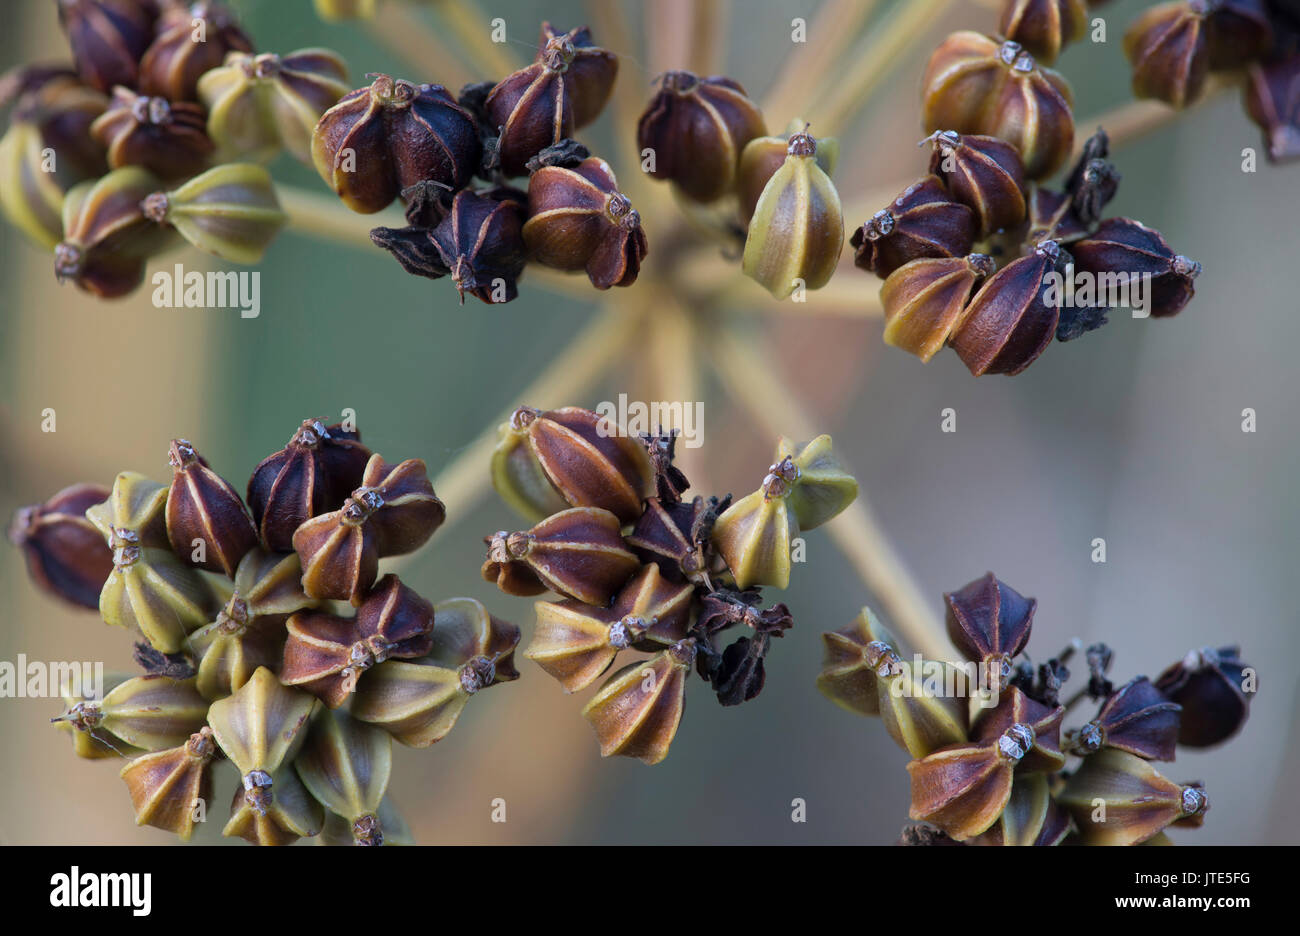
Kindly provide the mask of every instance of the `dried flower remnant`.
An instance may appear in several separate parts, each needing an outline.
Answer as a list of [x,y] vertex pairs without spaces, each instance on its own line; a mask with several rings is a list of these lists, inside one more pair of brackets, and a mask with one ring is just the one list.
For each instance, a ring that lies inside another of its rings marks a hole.
[[[1222,690],[1216,666],[1238,667],[1235,651],[1192,654],[1154,683],[1141,675],[1116,688],[1106,676],[1115,658],[1109,647],[1100,643],[1087,649],[1088,684],[1063,705],[1056,702],[1070,674],[1065,664],[1082,645],[1078,640],[1034,670],[1026,651],[1035,604],[990,574],[947,596],[949,635],[969,663],[921,662],[936,673],[927,683],[897,646],[896,640],[867,608],[849,627],[823,635],[827,658],[817,685],[827,697],[855,715],[881,716],[891,737],[915,758],[908,764],[912,796],[910,818],[927,824],[904,834],[901,844],[1023,845],[1114,844],[1165,841],[1164,830],[1173,825],[1194,827],[1203,824],[1209,801],[1201,784],[1180,785],[1161,777],[1150,761],[1173,759],[1176,743],[1191,745],[1180,728],[1188,698],[1202,703],[1200,724],[1241,726],[1246,708]],[[1101,704],[1094,718],[1077,727],[1062,728],[1071,708],[1089,697]],[[950,741],[943,737],[944,719],[934,717],[947,705],[950,714]],[[890,692],[889,683],[902,680],[911,691]],[[1192,687],[1189,675],[1202,674],[1203,681]],[[973,721],[965,726],[968,698]],[[898,714],[922,717],[903,721]]]

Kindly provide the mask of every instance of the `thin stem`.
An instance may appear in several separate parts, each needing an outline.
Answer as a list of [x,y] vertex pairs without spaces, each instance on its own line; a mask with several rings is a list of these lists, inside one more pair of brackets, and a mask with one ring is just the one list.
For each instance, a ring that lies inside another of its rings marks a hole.
[[499,81],[520,67],[520,63],[508,44],[493,42],[491,35],[492,27],[487,17],[473,0],[443,0],[434,5],[439,17],[455,35],[466,56],[481,78]]
[[[1077,159],[1091,133],[1099,126],[1105,129],[1113,149],[1136,140],[1172,123],[1186,114],[1190,108],[1179,110],[1157,101],[1147,100],[1132,100],[1124,103],[1093,117],[1076,122],[1077,131],[1073,158]],[[1202,96],[1192,107],[1200,107],[1215,99],[1224,92],[1238,86],[1238,82],[1211,75]]]
[[847,71],[831,74],[829,83],[815,98],[815,104],[805,118],[824,135],[833,135],[869,98],[877,86],[889,73],[892,67],[914,44],[928,33],[927,27],[940,19],[943,11],[952,0],[912,0],[892,11],[882,28],[868,35],[855,52]]
[[617,0],[587,0],[586,7],[587,15],[597,42],[620,56],[620,70],[612,93],[614,133],[621,160],[620,186],[626,194],[633,195],[632,189],[636,189],[634,201],[638,201],[645,184],[640,178],[640,157],[637,149],[635,129],[640,111],[644,104],[645,80],[640,73],[638,45],[632,34],[622,4]]
[[[865,493],[859,493],[858,499],[826,528],[868,589],[879,600],[898,632],[923,654],[934,659],[951,659],[953,654],[941,623],[931,612],[918,587],[895,552],[888,537],[880,527]],[[749,411],[757,423],[772,435],[784,434],[807,440],[817,435],[817,428],[788,390],[779,386],[751,342],[722,332],[711,345],[713,363],[732,397]]]
[[421,82],[430,76],[424,73],[431,63],[436,63],[437,73],[436,80],[445,86],[454,94],[467,83],[473,80],[472,74],[451,51],[438,32],[432,29],[407,3],[383,3],[375,12],[374,16],[365,21],[368,29],[377,41],[395,53],[412,72],[412,77]]
[[689,67],[698,74],[709,75],[720,72],[725,53],[727,29],[731,4],[730,0],[693,0],[691,15],[692,22],[690,38],[690,50]]
[[761,107],[774,126],[780,126],[787,120],[796,118],[808,106],[814,91],[829,73],[837,73],[843,69],[842,55],[856,37],[878,4],[878,0],[826,0],[818,11],[805,39],[787,59],[780,74],[772,85]]

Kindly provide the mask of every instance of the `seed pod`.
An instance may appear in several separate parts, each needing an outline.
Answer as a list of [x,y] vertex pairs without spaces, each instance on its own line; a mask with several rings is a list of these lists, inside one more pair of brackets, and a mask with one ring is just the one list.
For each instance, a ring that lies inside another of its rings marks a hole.
[[302,784],[291,765],[306,738],[308,726],[319,705],[308,693],[281,685],[269,669],[260,667],[241,688],[228,697],[211,704],[207,720],[221,749],[240,772],[242,780],[231,803],[231,815],[222,835],[241,837],[255,844],[289,844],[300,837],[318,834],[324,813]]
[[346,65],[340,56],[327,49],[312,48],[295,51],[284,56],[266,53],[256,56],[236,51],[227,54],[224,64],[203,74],[197,85],[197,95],[208,110],[207,132],[225,155],[256,163],[268,160],[284,148],[300,161],[310,164],[313,131],[321,116],[348,92]]
[[482,604],[472,599],[458,598],[436,604],[432,651],[427,656],[411,662],[390,660],[375,667],[358,688],[351,710],[354,717],[383,728],[401,743],[414,747],[427,747],[444,737],[454,726],[470,697],[489,686],[519,678],[512,657],[520,637],[518,628],[489,614]]
[[597,608],[572,599],[558,602],[537,602],[537,622],[532,643],[524,654],[561,683],[566,692],[575,692],[587,687],[608,670],[620,650],[629,648],[656,650],[685,638],[691,621],[694,587],[688,584],[675,584],[665,579],[656,565],[648,565],[624,587],[610,608]]
[[972,740],[985,743],[994,742],[1015,727],[1028,730],[1019,732],[1025,748],[1016,765],[1017,771],[1024,773],[1053,773],[1065,766],[1066,759],[1061,750],[1060,740],[1061,724],[1065,711],[1064,706],[1048,707],[1032,699],[1016,686],[1007,690],[1002,690],[996,706],[991,709],[982,709],[972,726]]
[[[566,407],[548,412],[524,406],[513,412],[494,457],[493,477],[504,497],[527,515],[551,507],[550,495],[541,487],[540,476],[544,476],[557,494],[570,506],[602,508],[614,514],[622,524],[632,523],[642,514],[643,500],[654,493],[654,469],[645,448],[612,419],[578,407]],[[535,469],[521,450],[524,445]]]
[[178,834],[181,841],[189,842],[194,830],[197,804],[210,802],[212,797],[211,764],[218,751],[212,730],[205,725],[180,746],[140,756],[129,761],[118,774],[125,781],[134,806],[137,825],[147,825]]
[[927,134],[942,130],[997,137],[1013,145],[1022,156],[1026,177],[1035,180],[1049,176],[1068,160],[1073,144],[1072,92],[1067,81],[1055,71],[1037,66],[1032,56],[1014,41],[1002,41],[974,32],[962,31],[951,34],[936,50],[929,62],[923,81],[923,121]]
[[665,758],[678,727],[685,704],[685,688],[697,653],[694,639],[679,642],[648,660],[630,664],[614,674],[583,709],[583,714],[595,731],[600,744],[602,757],[617,755],[634,757],[647,764],[657,764]]
[[175,241],[175,231],[157,224],[145,215],[140,203],[159,187],[159,181],[143,169],[133,166],[114,170],[97,181],[81,183],[69,191],[63,203],[63,239],[54,250],[54,269],[60,282],[71,279],[79,287],[102,298],[117,298],[131,292],[143,281],[147,259],[163,251]]
[[481,143],[473,114],[461,107],[441,85],[420,85],[378,74],[369,87],[354,90],[323,114],[313,132],[312,159],[319,173],[353,211],[372,214],[388,206],[404,189],[423,181],[434,181],[455,191],[465,187],[474,175],[481,158]]
[[[1010,674],[1010,660],[1022,651],[1029,638],[1037,599],[1026,598],[1000,581],[991,572],[958,590],[944,595],[947,606],[946,625],[949,637],[958,650],[967,660],[989,664],[991,675]],[[990,689],[999,689],[1003,684],[1001,681]]]
[[989,742],[952,745],[910,762],[907,766],[911,779],[911,818],[936,825],[952,838],[961,841],[980,835],[995,823],[1010,800],[1016,766],[1032,746],[1032,735],[1025,726],[1013,725],[1006,733]]
[[279,671],[286,636],[285,623],[292,612],[317,606],[319,602],[307,597],[301,586],[301,564],[296,554],[283,555],[270,553],[254,548],[243,557],[235,574],[234,593],[214,621],[190,635],[188,643],[198,660],[197,685],[204,697],[212,700],[223,698],[241,687],[260,666]]
[[146,216],[159,224],[170,224],[193,246],[223,259],[250,264],[260,262],[266,248],[289,219],[281,208],[271,177],[264,167],[249,163],[232,163],[213,168],[185,183],[174,191],[152,193],[145,200],[142,207]]
[[464,190],[455,196],[449,213],[428,235],[457,287],[463,305],[465,291],[486,303],[507,302],[517,297],[517,280],[523,270],[526,258],[522,232],[521,206],[512,200],[501,200]]
[[1028,200],[1028,226],[1023,243],[1034,246],[1049,239],[1063,245],[1073,243],[1089,235],[1089,230],[1076,212],[1070,195],[1031,184]]
[[588,29],[583,27],[564,34],[556,33],[549,23],[543,23],[538,54],[534,63],[508,76],[493,88],[483,105],[490,127],[499,131],[498,151],[501,171],[510,177],[528,174],[527,163],[544,148],[573,136],[574,130],[589,123],[597,117],[611,92],[618,64],[613,54],[594,46]]
[[[385,794],[371,822],[368,816],[355,824],[332,812],[326,812],[322,830],[315,843],[324,846],[353,846],[379,844],[386,846],[408,846],[416,844],[409,825],[393,803],[390,796]],[[375,842],[375,830],[381,833],[382,841]]]
[[927,362],[947,343],[961,322],[973,291],[979,282],[994,271],[995,265],[991,257],[980,253],[963,257],[914,260],[895,270],[886,280],[880,292],[886,319],[884,338],[887,344],[902,348]]
[[29,505],[16,511],[8,531],[9,540],[23,551],[30,579],[45,592],[79,607],[97,609],[102,588],[113,567],[113,557],[102,533],[85,515],[86,510],[108,499],[111,492],[99,485],[78,484],[62,489],[42,504]]
[[946,184],[953,198],[972,209],[976,220],[976,238],[982,239],[999,230],[1021,224],[1026,216],[1024,167],[1019,153],[1014,146],[994,137],[939,131],[929,138],[934,147],[929,170]]
[[103,175],[107,170],[104,149],[90,134],[90,128],[107,106],[107,98],[66,74],[29,71],[16,73],[15,81],[28,90],[20,91],[7,130],[0,142],[0,211],[32,241],[52,250],[62,238],[62,207],[66,192],[77,184]]
[[759,198],[748,226],[742,265],[745,274],[765,287],[776,299],[785,299],[797,288],[816,289],[828,283],[838,263],[844,240],[844,227],[840,199],[832,182],[816,161],[817,141],[805,131],[790,137],[785,162],[769,179]]
[[606,606],[617,592],[640,567],[640,562],[622,540],[620,522],[613,514],[600,508],[578,507],[559,512],[527,531],[512,533],[501,531],[487,538],[489,546],[482,570],[483,578],[510,594],[525,596],[541,594],[548,589],[591,605]]
[[355,618],[349,619],[318,611],[296,612],[287,622],[288,633],[280,679],[285,685],[300,686],[320,699],[331,709],[339,708],[356,691],[359,678],[375,666],[390,658],[417,658],[429,653],[435,619],[433,606],[401,582],[395,575],[389,574],[379,581],[359,606]]
[[507,422],[501,424],[498,429],[498,442],[492,456],[491,471],[493,486],[501,498],[520,515],[531,522],[535,522],[569,507],[563,495],[551,481],[537,456],[533,452],[526,423],[521,421],[534,419],[540,412],[521,407]]
[[239,27],[234,15],[221,5],[211,0],[199,0],[192,5],[185,5],[165,11],[159,19],[156,36],[140,60],[139,69],[139,86],[142,93],[175,101],[197,100],[197,83],[203,74],[221,65],[229,51],[249,53],[253,51],[252,43]]
[[91,125],[90,132],[107,151],[109,165],[116,168],[128,165],[139,165],[163,179],[188,177],[202,171],[215,147],[206,132],[206,114],[200,105],[187,102],[170,103],[165,98],[140,96],[125,87],[114,88],[111,106]]
[[1050,274],[1060,275],[1072,257],[1049,239],[1038,244],[1032,253],[1014,260],[987,280],[971,300],[952,340],[954,349],[973,375],[996,374],[1016,375],[1026,369],[1044,351],[1055,335],[1060,315],[1059,303],[1049,302]]
[[642,562],[656,565],[671,580],[706,585],[711,573],[720,570],[718,559],[712,548],[712,531],[718,515],[730,502],[696,496],[691,502],[680,501],[667,506],[657,497],[648,498],[644,512],[624,540]]
[[1150,274],[1151,279],[1147,297],[1149,315],[1155,317],[1168,317],[1178,314],[1194,296],[1194,281],[1201,271],[1200,264],[1184,256],[1175,254],[1159,232],[1129,218],[1112,218],[1103,222],[1093,234],[1071,245],[1070,252],[1076,271],[1094,274],[1123,274],[1131,278]]
[[567,271],[585,270],[594,286],[602,290],[615,286],[630,286],[636,279],[647,250],[647,243],[638,212],[618,189],[613,171],[602,159],[591,157],[572,168],[546,166],[531,175],[528,190],[528,219],[524,224],[522,233],[531,258],[544,265]]
[[864,648],[864,662],[875,674],[878,712],[890,737],[914,758],[922,758],[941,748],[968,741],[968,698],[973,683],[952,664],[937,661],[920,661],[920,666],[905,665],[893,647],[881,641],[873,641]]
[[824,654],[823,668],[817,679],[817,686],[824,695],[842,708],[857,714],[872,716],[881,714],[877,690],[878,668],[890,661],[883,648],[897,646],[896,640],[870,608],[864,607],[852,623],[839,631],[823,633]]
[[1047,65],[1055,61],[1064,45],[1082,38],[1086,34],[1088,23],[1086,0],[1008,0],[1004,4],[998,32],[1010,40],[1014,40]]
[[790,543],[799,534],[799,525],[789,502],[789,492],[799,476],[792,459],[788,456],[769,468],[760,489],[735,502],[717,518],[712,535],[712,543],[732,574],[738,589],[745,589],[753,585],[771,585],[781,589],[787,587],[790,573]]
[[1243,67],[1265,56],[1273,46],[1274,32],[1264,0],[1192,0],[1193,5],[1199,4],[1204,7],[1206,19],[1205,30],[1209,69],[1216,71]]
[[72,58],[84,82],[107,94],[117,85],[135,87],[138,74],[138,63],[153,38],[154,19],[144,5],[134,0],[58,0],[59,23],[67,36],[72,52]]
[[990,846],[1058,846],[1072,829],[1071,816],[1052,798],[1048,777],[1043,774],[1017,774],[1014,780],[1009,800],[994,824],[971,843]]
[[[187,564],[233,577],[240,561],[257,543],[256,532],[246,509],[233,487],[213,471],[187,440],[172,440],[168,459],[174,472],[168,492],[165,511],[168,538],[173,550]],[[202,559],[195,561],[198,543],[202,544]]]
[[639,151],[653,151],[648,174],[657,179],[671,181],[682,194],[695,201],[705,203],[713,201],[735,188],[741,154],[750,140],[764,135],[766,131],[761,111],[738,83],[721,76],[701,78],[687,71],[670,71],[659,77],[659,90],[640,117],[637,133]]
[[384,845],[384,832],[378,813],[389,783],[392,765],[392,739],[387,733],[350,717],[344,713],[327,710],[314,720],[303,748],[294,763],[298,775],[314,799],[331,812],[349,821],[357,845]]
[[1156,688],[1168,698],[1182,707],[1178,743],[1195,748],[1209,747],[1221,743],[1237,733],[1244,724],[1249,714],[1249,704],[1255,690],[1256,676],[1254,669],[1241,661],[1237,647],[1213,648],[1205,647],[1189,652],[1183,659],[1162,673],[1155,683]]
[[858,484],[855,478],[845,470],[833,453],[831,436],[824,434],[803,445],[797,445],[785,436],[779,439],[776,452],[777,464],[789,459],[796,472],[788,497],[800,530],[806,532],[819,526],[838,515],[857,498]]
[[880,211],[855,231],[849,242],[855,249],[855,266],[885,278],[910,261],[925,258],[961,258],[970,252],[976,233],[975,215],[969,207],[951,198],[941,179],[931,174],[907,188],[887,208]]
[[305,521],[293,534],[293,547],[303,560],[303,588],[310,597],[346,599],[356,607],[375,580],[379,558],[410,553],[424,544],[445,519],[445,507],[433,491],[424,461],[412,458],[391,466],[378,455],[371,456],[359,486],[340,509]]
[[1150,7],[1130,25],[1124,36],[1124,50],[1133,68],[1132,86],[1136,97],[1159,99],[1179,109],[1197,100],[1203,91],[1209,63],[1205,32],[1205,3],[1200,0],[1176,0]]
[[[89,736],[101,746],[116,754],[122,746],[148,751],[156,751],[181,744],[204,725],[207,713],[207,702],[199,694],[193,679],[175,680],[162,676],[139,676],[120,682],[100,700],[84,699],[72,701],[62,714],[51,720],[55,724]],[[102,756],[98,752],[84,756]]]
[[[762,193],[768,182],[786,161],[790,140],[801,131],[805,124],[797,120],[792,122],[784,136],[762,136],[749,141],[742,150],[736,186],[741,224],[748,227]],[[833,175],[839,154],[838,139],[831,137],[817,139],[814,157],[818,166],[828,177]]]
[[1081,766],[1067,780],[1057,800],[1072,814],[1082,841],[1089,845],[1132,845],[1148,840],[1176,821],[1201,819],[1210,806],[1203,789],[1198,786],[1181,786],[1161,776],[1148,761],[1119,749],[1107,749],[1084,759]]
[[1300,54],[1293,54],[1285,58],[1265,64],[1251,65],[1245,91],[1246,110],[1251,119],[1263,129],[1269,159],[1278,164],[1300,159],[1300,95],[1294,90],[1300,83]]
[[341,507],[351,491],[360,486],[371,452],[361,443],[359,432],[343,429],[342,424],[326,426],[320,420],[304,420],[284,449],[264,459],[255,469],[248,483],[247,500],[263,543],[269,550],[282,552],[291,551],[293,532],[306,520]]
[[105,622],[116,626],[137,627],[154,648],[167,654],[180,651],[187,633],[207,623],[216,609],[216,596],[200,574],[182,563],[169,549],[164,516],[167,489],[137,474],[128,472],[118,475],[110,500],[87,511],[87,516],[104,535],[113,554],[114,567],[100,595],[99,610]]
[[1144,675],[1132,680],[1109,697],[1102,706],[1096,718],[1074,731],[1067,733],[1066,746],[1071,753],[1086,756],[1104,748],[1115,748],[1149,760],[1173,760],[1179,733],[1181,707],[1167,699]]
[[57,688],[64,705],[64,714],[51,720],[57,730],[72,737],[74,755],[86,759],[101,759],[113,757],[128,757],[142,752],[101,729],[103,696],[132,678],[129,674],[111,673],[104,675],[102,686],[88,685],[84,679],[79,686],[70,674],[63,673]]

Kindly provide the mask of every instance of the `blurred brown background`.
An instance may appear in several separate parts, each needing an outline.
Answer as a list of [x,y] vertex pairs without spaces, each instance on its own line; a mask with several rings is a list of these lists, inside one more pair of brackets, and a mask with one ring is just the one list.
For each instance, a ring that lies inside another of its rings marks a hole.
[[[882,345],[878,322],[792,318],[773,326],[791,379],[845,456],[938,613],[942,594],[990,570],[1041,602],[1031,649],[1045,657],[1074,636],[1116,647],[1115,679],[1158,672],[1193,646],[1239,643],[1260,672],[1261,690],[1245,732],[1224,750],[1180,755],[1169,776],[1206,782],[1213,810],[1199,833],[1175,832],[1177,842],[1297,843],[1300,825],[1288,795],[1299,782],[1296,657],[1300,636],[1291,578],[1300,559],[1296,481],[1300,466],[1294,349],[1300,339],[1296,255],[1300,167],[1241,172],[1241,150],[1261,140],[1230,94],[1118,153],[1124,183],[1111,211],[1144,220],[1205,266],[1194,303],[1175,321],[1115,320],[1098,334],[1051,350],[1022,377],[973,380],[948,352],[927,366]],[[257,460],[281,446],[301,419],[355,408],[367,444],[393,458],[423,457],[436,472],[502,410],[516,403],[593,405],[630,388],[613,381],[585,400],[517,400],[514,395],[588,323],[593,306],[549,294],[524,278],[519,300],[501,308],[456,303],[450,286],[405,276],[379,251],[353,251],[286,232],[262,263],[262,317],[246,322],[230,311],[153,309],[145,289],[127,301],[100,304],[53,280],[50,258],[3,226],[0,298],[0,515],[81,479],[108,483],[123,468],[165,479],[168,440],[186,436],[240,489]],[[821,631],[843,626],[870,600],[825,535],[815,533],[785,599],[798,623],[773,650],[765,693],[740,709],[721,709],[697,682],[670,758],[657,767],[601,758],[576,700],[522,658],[522,679],[478,697],[448,739],[425,751],[398,749],[392,792],[422,843],[889,843],[907,815],[906,759],[877,724],[839,711],[815,691]],[[114,763],[78,761],[49,721],[57,701],[0,699],[0,842],[168,843],[166,834],[136,827]],[[952,27],[993,28],[995,11],[958,2],[845,129],[837,185],[851,193],[920,172],[917,84],[929,49]],[[29,587],[16,550],[0,550],[0,660],[103,659],[110,670],[131,666],[128,635],[58,606]],[[424,548],[403,576],[432,599],[469,593],[531,631],[530,602],[502,597],[478,577],[482,534],[517,523],[495,498]],[[321,24],[305,0],[235,2],[261,50],[327,45],[343,53],[357,82],[366,71],[408,70],[357,26]],[[771,440],[705,382],[705,448],[685,452],[687,475],[707,457],[709,479],[721,490],[750,491],[770,459]],[[791,17],[815,15],[813,0],[736,2],[728,35],[727,73],[761,95],[788,49]],[[1143,3],[1125,0],[1104,6],[1110,41],[1071,47],[1058,64],[1074,84],[1080,121],[1127,99],[1127,71],[1119,39]],[[50,1],[7,3],[2,65],[66,56]],[[543,18],[567,27],[587,19],[580,3],[483,0],[487,12],[530,41]],[[620,80],[650,84],[641,50],[614,49],[625,57]],[[276,176],[321,190],[315,173],[280,160]],[[219,842],[230,778],[199,841]],[[608,115],[583,137],[610,153]],[[1090,562],[1092,538],[1107,539],[1108,563]],[[957,408],[958,432],[940,432],[942,408]],[[792,798],[808,801],[807,824],[790,822]],[[509,822],[492,824],[490,802],[506,798]],[[39,431],[43,408],[57,410],[57,433]],[[1257,410],[1258,433],[1240,431],[1244,407]]]

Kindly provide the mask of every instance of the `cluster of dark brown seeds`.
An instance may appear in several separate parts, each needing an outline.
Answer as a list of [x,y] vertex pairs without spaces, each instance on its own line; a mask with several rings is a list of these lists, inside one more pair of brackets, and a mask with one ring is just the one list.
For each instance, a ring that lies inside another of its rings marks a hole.
[[[1071,88],[1063,76],[1035,60],[1053,61],[1063,44],[1082,35],[1084,10],[1081,0],[1010,0],[1002,17],[1003,38],[958,31],[943,41],[929,60],[923,83],[923,119],[932,151],[928,173],[858,228],[851,238],[856,265],[881,277],[886,341],[927,361],[944,346],[951,346],[973,375],[1021,373],[1055,340],[1067,341],[1105,324],[1116,297],[1101,293],[1099,284],[1121,285],[1127,302],[1146,285],[1146,313],[1157,318],[1175,315],[1191,300],[1200,265],[1174,252],[1159,232],[1129,218],[1103,218],[1102,211],[1116,193],[1121,176],[1109,157],[1108,138],[1102,128],[1088,140],[1078,161],[1055,188],[1043,183],[1068,160],[1074,141]],[[1088,292],[1066,298],[1075,282],[1086,281]]]
[[72,65],[21,65],[0,80],[0,106],[12,105],[8,129],[0,143],[0,210],[35,242],[53,251],[56,276],[102,298],[122,297],[140,286],[149,259],[185,242],[225,260],[255,264],[286,220],[264,162],[283,150],[307,160],[314,121],[347,90],[345,63],[329,50],[312,49],[286,55],[254,54],[252,44],[227,8],[210,0],[58,0],[59,18],[71,48]]
[[72,735],[79,756],[130,758],[122,770],[139,821],[189,838],[211,803],[214,763],[226,758],[240,777],[224,832],[258,844],[287,844],[303,836],[369,845],[409,841],[409,831],[386,797],[394,741],[425,748],[448,734],[471,695],[492,684],[517,678],[512,656],[520,633],[470,598],[431,604],[392,574],[379,576],[379,559],[413,552],[426,542],[446,516],[419,459],[390,463],[365,448],[355,430],[307,419],[282,450],[261,461],[249,479],[246,502],[184,439],[171,444],[172,481],[165,486],[133,472],[120,473],[111,489],[79,484],[17,513],[9,537],[24,551],[33,582],[76,606],[98,609],[104,621],[137,632],[136,658],[146,675],[113,677],[102,696],[64,686],[66,710],[53,721]]
[[[315,131],[312,151],[317,170],[351,209],[364,213],[378,212],[400,197],[405,205],[406,228],[374,228],[371,240],[391,253],[409,273],[435,279],[450,277],[463,297],[466,292],[488,303],[507,302],[517,296],[517,281],[529,260],[564,271],[585,271],[597,289],[632,285],[648,248],[639,215],[619,189],[612,169],[572,136],[599,116],[609,98],[618,69],[617,56],[595,45],[586,26],[562,34],[544,22],[535,62],[499,81],[466,86],[455,99],[441,84],[419,84],[378,74],[370,86],[349,93],[322,117]],[[528,176],[526,191],[514,187],[512,179]]]
[[[1210,803],[1201,783],[1179,784],[1160,774],[1153,763],[1173,761],[1177,747],[1204,748],[1225,742],[1244,725],[1257,684],[1256,671],[1241,661],[1236,648],[1195,650],[1153,680],[1139,675],[1118,686],[1109,677],[1114,653],[1100,643],[1085,650],[1088,682],[1070,697],[1063,696],[1076,646],[1035,665],[1026,652],[1036,604],[989,574],[946,596],[948,635],[965,662],[958,664],[904,657],[905,651],[868,608],[847,628],[823,635],[827,658],[817,686],[833,701],[852,712],[880,717],[890,735],[911,757],[911,818],[927,825],[904,830],[904,844],[1053,845],[1072,842],[1092,845],[1167,844],[1166,827],[1202,825]],[[1064,731],[1061,722],[1076,705],[1089,701],[1099,706],[1093,719]]]
[[[688,481],[674,464],[675,434],[629,436],[611,420],[575,406],[546,412],[521,406],[502,428],[492,467],[494,485],[504,500],[534,525],[527,530],[490,535],[483,576],[514,596],[556,594],[556,599],[537,602],[535,637],[525,653],[572,693],[593,685],[625,650],[652,654],[613,673],[583,708],[606,756],[623,754],[653,764],[666,757],[684,708],[686,685],[692,668],[710,684],[721,705],[737,705],[757,696],[765,682],[765,660],[771,641],[794,623],[784,603],[764,609],[760,586],[787,587],[797,537],[834,517],[856,498],[858,484],[833,458],[829,435],[797,447],[783,439],[760,489],[743,498],[687,496]],[[744,632],[724,647],[724,633],[734,627]]]

